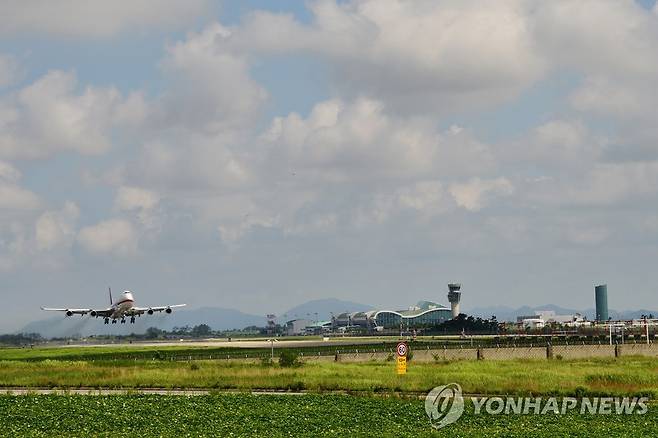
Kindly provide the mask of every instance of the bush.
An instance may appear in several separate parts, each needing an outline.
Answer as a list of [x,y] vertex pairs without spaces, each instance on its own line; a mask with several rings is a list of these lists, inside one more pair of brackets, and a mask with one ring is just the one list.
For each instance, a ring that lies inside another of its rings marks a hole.
[[294,367],[302,365],[298,357],[298,353],[293,351],[285,350],[280,353],[279,359],[279,365],[282,367]]
[[193,362],[190,366],[190,370],[194,371],[199,370],[199,365],[197,363]]
[[261,358],[261,366],[268,367],[272,366],[273,364],[271,357],[267,356]]

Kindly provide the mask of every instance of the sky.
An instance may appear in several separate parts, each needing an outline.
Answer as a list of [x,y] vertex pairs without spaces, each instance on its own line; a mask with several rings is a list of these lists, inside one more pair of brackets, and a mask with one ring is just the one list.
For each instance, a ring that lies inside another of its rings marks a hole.
[[39,306],[87,307],[106,306],[106,287],[133,290],[140,306],[185,302],[192,307],[227,307],[255,314],[280,313],[307,300],[334,297],[386,308],[404,308],[422,299],[446,303],[447,282],[462,282],[462,308],[553,304],[575,308],[592,308],[595,284],[607,283],[611,309],[658,308],[658,6],[651,0],[470,1],[339,0],[282,1],[134,0],[130,2],[30,0],[0,2],[0,270],[1,286],[0,331],[13,331],[42,316]]

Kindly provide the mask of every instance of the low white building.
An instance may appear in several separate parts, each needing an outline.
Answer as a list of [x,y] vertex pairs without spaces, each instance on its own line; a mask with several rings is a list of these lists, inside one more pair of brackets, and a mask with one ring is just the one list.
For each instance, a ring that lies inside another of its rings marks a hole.
[[533,329],[539,329],[545,327],[545,322],[543,319],[539,318],[527,318],[522,320],[522,323],[523,327]]
[[306,319],[294,319],[286,322],[286,335],[290,336],[301,335],[305,334],[306,327],[313,325],[313,321]]
[[544,324],[553,324],[551,323],[570,325],[579,325],[579,323],[583,323],[586,319],[582,315],[578,313],[566,315],[557,315],[555,311],[549,310],[536,310],[533,315],[521,316],[517,317],[517,322],[521,323],[526,320],[531,320],[540,319],[544,321]]

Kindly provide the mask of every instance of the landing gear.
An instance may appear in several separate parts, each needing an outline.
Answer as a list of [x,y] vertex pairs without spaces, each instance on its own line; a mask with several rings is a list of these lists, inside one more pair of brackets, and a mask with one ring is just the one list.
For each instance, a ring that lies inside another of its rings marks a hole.
[[133,324],[135,323],[135,318],[133,315],[130,320],[130,323]]
[[121,324],[125,324],[126,322],[125,318],[123,318],[122,317]]
[[117,322],[117,320],[116,319],[112,319],[112,324],[116,324]]
[[109,318],[105,318],[104,320],[104,324],[109,324]]

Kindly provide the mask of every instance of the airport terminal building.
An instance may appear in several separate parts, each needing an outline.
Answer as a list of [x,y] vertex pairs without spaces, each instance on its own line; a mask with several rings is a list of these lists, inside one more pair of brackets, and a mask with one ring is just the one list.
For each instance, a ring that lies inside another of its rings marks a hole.
[[376,310],[364,312],[343,313],[333,318],[332,323],[334,329],[349,328],[353,327],[365,329],[369,331],[375,331],[385,329],[411,329],[424,328],[436,326],[448,320],[452,319],[452,309],[433,302],[425,301],[421,301],[417,305],[413,306],[406,310]]

